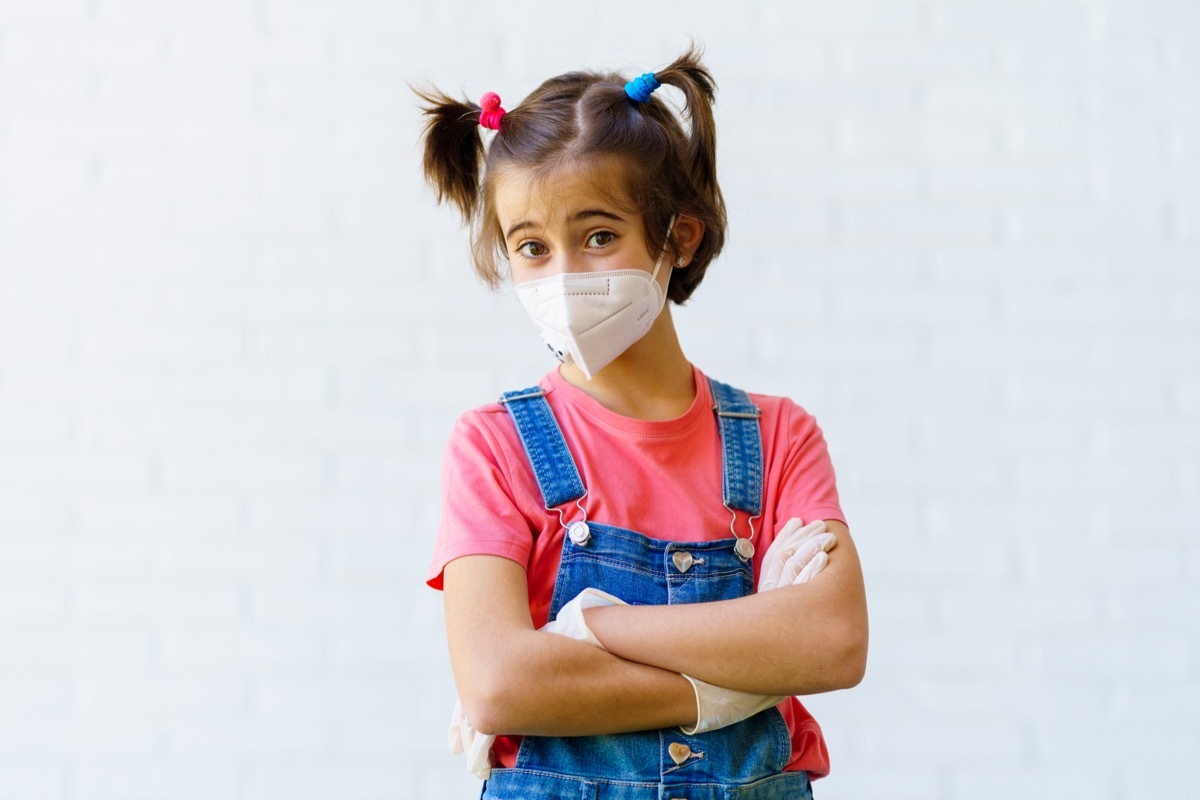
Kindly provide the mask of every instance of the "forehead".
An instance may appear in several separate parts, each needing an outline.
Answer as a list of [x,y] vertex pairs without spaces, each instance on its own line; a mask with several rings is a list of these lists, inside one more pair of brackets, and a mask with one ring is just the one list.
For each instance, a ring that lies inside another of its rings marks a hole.
[[506,167],[496,175],[493,182],[496,213],[503,227],[520,220],[548,222],[568,216],[573,211],[583,208],[608,208],[637,213],[626,188],[623,172],[612,159],[568,162],[547,172],[519,167]]

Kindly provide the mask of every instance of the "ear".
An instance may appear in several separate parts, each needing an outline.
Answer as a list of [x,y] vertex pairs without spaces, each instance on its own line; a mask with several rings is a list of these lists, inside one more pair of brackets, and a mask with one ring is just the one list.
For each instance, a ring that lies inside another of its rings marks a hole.
[[674,254],[674,259],[682,257],[686,260],[684,266],[690,265],[693,255],[700,245],[704,235],[705,227],[704,223],[697,218],[680,213],[676,216],[674,227],[677,248]]

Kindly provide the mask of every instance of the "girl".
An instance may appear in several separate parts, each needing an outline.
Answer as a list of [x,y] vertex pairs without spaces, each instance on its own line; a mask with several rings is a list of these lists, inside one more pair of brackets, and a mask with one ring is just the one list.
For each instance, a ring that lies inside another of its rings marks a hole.
[[[747,393],[708,377],[683,354],[666,301],[686,302],[724,245],[725,211],[715,167],[714,83],[694,45],[666,69],[628,81],[620,75],[573,71],[548,80],[511,111],[490,91],[477,106],[434,91],[418,92],[425,104],[425,173],[439,199],[454,202],[471,228],[475,269],[491,287],[501,283],[500,255],[526,312],[560,363],[536,384],[461,415],[452,432],[443,463],[443,510],[428,585],[443,590],[450,657],[461,701],[451,726],[452,751],[466,752],[488,798],[809,798],[811,780],[829,773],[829,760],[819,726],[795,696],[855,686],[865,673],[867,608],[858,557],[842,514],[825,441],[813,417],[787,398]],[[682,93],[688,128],[654,91],[664,84]]]

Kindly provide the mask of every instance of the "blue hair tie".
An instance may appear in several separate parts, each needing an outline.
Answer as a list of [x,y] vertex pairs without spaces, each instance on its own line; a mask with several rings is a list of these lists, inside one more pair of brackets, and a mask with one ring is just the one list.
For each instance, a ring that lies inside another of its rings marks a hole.
[[644,103],[649,100],[653,91],[660,87],[660,83],[656,78],[653,72],[648,72],[629,82],[625,86],[625,91],[628,97],[639,103]]

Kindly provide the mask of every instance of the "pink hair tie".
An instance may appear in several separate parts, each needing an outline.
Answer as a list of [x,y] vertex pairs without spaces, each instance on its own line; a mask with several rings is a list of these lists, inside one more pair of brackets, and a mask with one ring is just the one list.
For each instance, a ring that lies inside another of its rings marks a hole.
[[501,101],[499,95],[493,92],[487,92],[482,97],[480,103],[482,109],[480,116],[479,123],[484,127],[498,131],[500,127],[500,123],[501,119],[506,112],[500,105]]

